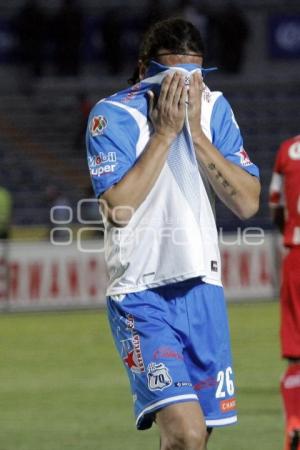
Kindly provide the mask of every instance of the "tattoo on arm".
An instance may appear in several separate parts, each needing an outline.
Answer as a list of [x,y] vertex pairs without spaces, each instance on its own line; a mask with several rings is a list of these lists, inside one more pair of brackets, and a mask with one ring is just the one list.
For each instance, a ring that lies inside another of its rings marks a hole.
[[217,169],[214,163],[209,163],[208,166],[211,172],[214,172],[215,179],[220,182],[220,183],[224,188],[225,189],[229,191],[229,195],[233,197],[234,196],[238,193],[237,192],[223,176],[221,172]]

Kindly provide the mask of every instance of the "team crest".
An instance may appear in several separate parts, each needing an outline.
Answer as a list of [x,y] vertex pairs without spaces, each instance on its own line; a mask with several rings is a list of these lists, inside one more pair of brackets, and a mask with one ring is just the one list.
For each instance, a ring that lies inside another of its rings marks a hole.
[[148,388],[152,391],[158,390],[162,390],[171,386],[172,382],[173,382],[168,370],[168,368],[162,363],[153,363],[153,362],[148,365],[147,370],[148,384]]
[[291,159],[295,160],[299,160],[300,158],[300,144],[298,142],[294,142],[289,148],[288,153]]
[[89,128],[92,135],[93,136],[95,136],[103,134],[104,131],[107,126],[108,123],[106,118],[104,116],[100,115],[101,116],[96,116],[92,118]]

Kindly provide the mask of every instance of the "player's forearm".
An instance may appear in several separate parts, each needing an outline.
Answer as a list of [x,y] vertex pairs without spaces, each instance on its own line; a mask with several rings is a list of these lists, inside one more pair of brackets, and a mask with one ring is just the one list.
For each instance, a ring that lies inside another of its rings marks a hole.
[[259,207],[260,183],[256,177],[252,176],[236,165],[226,160],[202,132],[194,138],[193,141],[198,161],[203,169],[216,193],[226,206],[234,212],[239,218],[244,219],[249,218],[255,214]]
[[172,137],[164,136],[154,133],[150,139],[146,148],[136,163],[119,182],[103,194],[101,198],[102,209],[109,220],[118,226],[126,226],[130,220],[135,210],[140,206],[147,196],[154,185],[159,176],[167,158],[169,147],[172,141]]

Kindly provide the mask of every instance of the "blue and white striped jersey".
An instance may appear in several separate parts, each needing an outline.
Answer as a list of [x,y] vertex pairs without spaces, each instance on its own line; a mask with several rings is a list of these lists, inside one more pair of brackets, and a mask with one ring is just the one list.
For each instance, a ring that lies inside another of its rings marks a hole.
[[[105,249],[109,278],[108,295],[113,296],[173,283],[202,275],[204,282],[221,285],[221,267],[216,226],[213,209],[213,193],[198,164],[190,137],[188,121],[186,119],[184,128],[170,148],[168,158],[154,186],[144,201],[135,212],[128,225],[122,228],[116,227],[104,220],[106,228],[105,237]],[[158,93],[162,79],[169,71],[180,70],[188,76],[194,70],[206,70],[192,64],[167,67],[152,61],[146,78],[136,85],[102,100],[91,110],[86,137],[89,169],[96,197],[100,197],[105,191],[122,179],[133,166],[145,148],[153,130],[147,114],[147,92],[150,88]],[[202,96],[202,107],[201,126],[206,135],[226,159],[238,165],[253,175],[258,177],[258,169],[249,159],[243,147],[243,142],[240,131],[231,108],[221,92],[213,92],[206,88]]]

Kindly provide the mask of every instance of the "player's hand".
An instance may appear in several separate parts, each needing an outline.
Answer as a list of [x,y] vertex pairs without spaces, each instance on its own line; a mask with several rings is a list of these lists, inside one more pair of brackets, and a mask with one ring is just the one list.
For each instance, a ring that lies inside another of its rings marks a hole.
[[188,118],[192,137],[196,137],[202,135],[203,132],[201,126],[201,106],[202,94],[205,87],[202,76],[199,72],[197,72],[191,75],[188,96]]
[[183,75],[178,72],[174,72],[173,74],[168,74],[164,79],[161,86],[161,91],[156,103],[155,102],[154,94],[152,91],[148,91],[149,99],[149,115],[153,125],[156,134],[161,136],[171,142],[177,135],[182,130],[185,118],[185,103],[187,94],[187,90],[184,81]]

